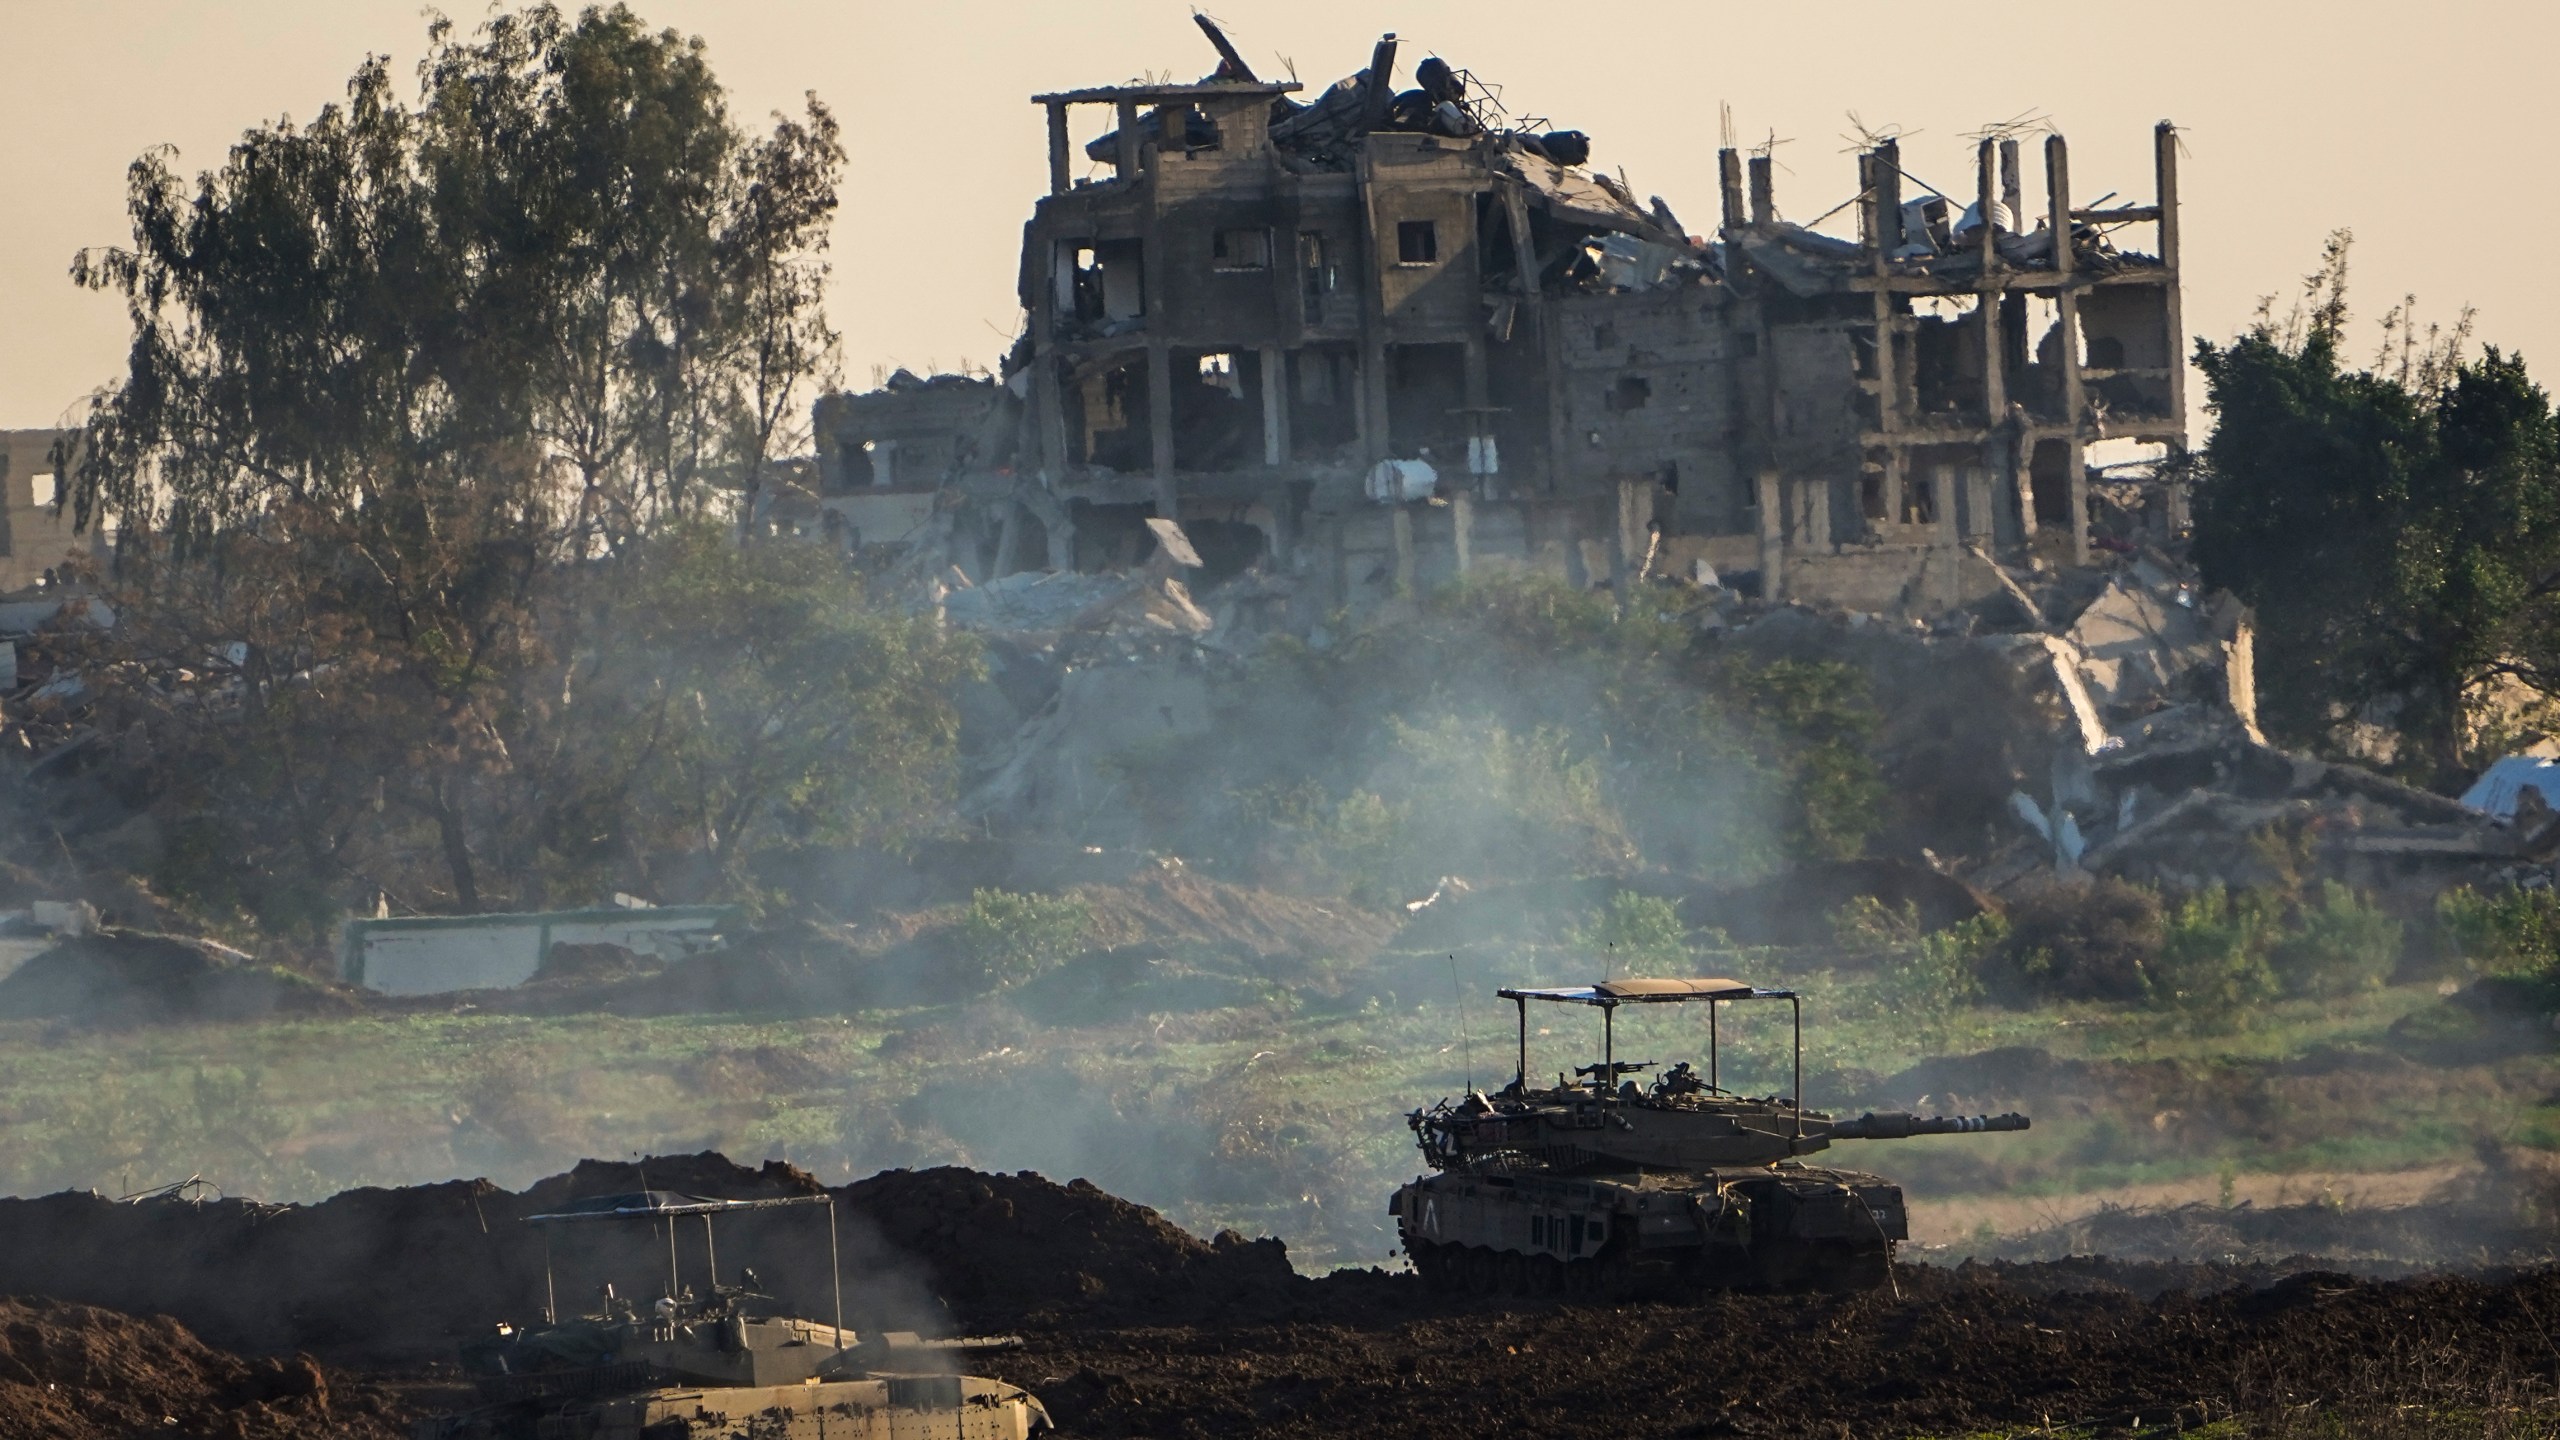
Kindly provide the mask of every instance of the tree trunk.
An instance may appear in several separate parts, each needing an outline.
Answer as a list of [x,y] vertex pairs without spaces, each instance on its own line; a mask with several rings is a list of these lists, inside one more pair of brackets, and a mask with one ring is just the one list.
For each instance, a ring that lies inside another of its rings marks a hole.
[[466,913],[479,913],[482,908],[462,817],[440,792],[436,798],[434,814],[442,847],[459,906]]

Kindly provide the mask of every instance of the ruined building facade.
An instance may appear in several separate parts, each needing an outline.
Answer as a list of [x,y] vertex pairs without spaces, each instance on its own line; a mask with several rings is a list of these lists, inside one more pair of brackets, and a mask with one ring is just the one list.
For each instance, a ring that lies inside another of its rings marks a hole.
[[[2184,446],[2175,132],[2159,127],[2153,204],[2076,207],[2063,138],[1983,140],[1971,196],[1938,195],[1907,176],[1890,140],[1857,157],[1853,239],[1781,220],[1767,159],[1722,152],[1718,233],[1693,237],[1666,205],[1589,166],[1582,136],[1515,127],[1465,74],[1425,60],[1410,91],[1369,83],[1394,69],[1392,36],[1365,70],[1301,105],[1232,58],[1200,84],[1118,86],[1035,96],[1047,117],[1051,185],[1025,229],[1018,286],[1028,326],[998,381],[940,377],[822,401],[817,424],[823,489],[863,539],[932,543],[978,578],[1028,567],[1099,569],[1140,558],[1147,515],[1178,515],[1215,575],[1253,567],[1292,583],[1316,610],[1366,604],[1496,562],[1547,566],[1594,585],[1646,570],[1756,576],[1761,593],[1928,614],[1981,596],[2000,583],[1992,565],[2080,560],[2090,543],[2087,446],[2108,437]],[[1106,174],[1075,179],[1080,119],[1109,124],[1084,150]]]

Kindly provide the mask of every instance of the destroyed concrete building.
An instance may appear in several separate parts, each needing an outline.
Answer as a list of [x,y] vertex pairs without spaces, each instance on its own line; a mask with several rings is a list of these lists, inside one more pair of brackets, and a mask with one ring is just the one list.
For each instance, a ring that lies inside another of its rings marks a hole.
[[1551,568],[1582,584],[1619,583],[1632,573],[1756,574],[1759,595],[1932,615],[2001,589],[1997,568],[2084,561],[2091,543],[2089,445],[2106,438],[2184,447],[2175,130],[2159,127],[2152,203],[2077,205],[2064,139],[2045,136],[2036,177],[2016,136],[1983,138],[1968,195],[1928,187],[1887,138],[1858,156],[1851,239],[1783,219],[1768,157],[1721,151],[1718,234],[1692,236],[1667,204],[1590,164],[1587,138],[1514,117],[1472,75],[1429,57],[1396,89],[1397,38],[1380,41],[1367,68],[1301,104],[1299,85],[1262,82],[1204,18],[1221,64],[1199,84],[1134,84],[1045,93],[1051,187],[1025,228],[1018,286],[1028,325],[999,382],[944,376],[821,401],[815,430],[831,508],[868,506],[894,518],[856,523],[866,541],[906,532],[979,580],[1033,567],[1093,570],[1129,565],[1147,552],[1145,517],[1176,517],[1204,556],[1206,582],[1253,567],[1294,580],[1314,613],[1413,592],[1494,560]]
[[0,430],[0,595],[27,590],[46,584],[49,576],[58,579],[69,561],[103,559],[106,539],[98,529],[76,534],[70,510],[56,508],[59,493],[53,451],[67,433],[48,429]]

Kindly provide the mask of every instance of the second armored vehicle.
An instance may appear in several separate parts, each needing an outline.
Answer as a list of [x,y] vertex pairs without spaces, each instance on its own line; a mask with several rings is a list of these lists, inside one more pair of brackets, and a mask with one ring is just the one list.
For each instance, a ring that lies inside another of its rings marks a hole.
[[[659,1299],[642,1308],[605,1286],[592,1314],[563,1319],[550,1301],[539,1325],[505,1325],[462,1348],[462,1366],[485,1402],[472,1410],[418,1421],[412,1440],[1024,1440],[1051,1427],[1046,1411],[1032,1395],[1002,1381],[953,1373],[953,1352],[1012,1344],[1006,1340],[929,1341],[903,1332],[864,1338],[842,1326],[841,1277],[833,1277],[835,1322],[825,1323],[778,1314],[752,1269],[740,1268],[735,1283],[721,1283],[711,1229],[713,1216],[801,1204],[828,1207],[830,1269],[836,1258],[833,1200],[824,1194],[753,1200],[720,1200],[649,1190],[578,1201],[528,1220],[539,1225],[601,1220],[647,1221],[666,1228],[670,1271]],[[710,1294],[699,1297],[674,1274],[677,1222],[693,1218],[702,1221]],[[546,1246],[545,1296],[554,1293]]]
[[[1430,1174],[1398,1189],[1390,1208],[1413,1266],[1437,1288],[1516,1293],[1614,1294],[1720,1286],[1853,1289],[1884,1284],[1895,1245],[1909,1236],[1901,1189],[1876,1175],[1803,1163],[1834,1141],[2028,1129],[2026,1116],[1938,1117],[1870,1113],[1846,1120],[1802,1108],[1802,1006],[1797,994],[1720,979],[1627,979],[1580,987],[1499,990],[1520,1009],[1520,1064],[1512,1083],[1492,1096],[1478,1092],[1408,1116]],[[1721,1088],[1719,1013],[1726,1002],[1784,999],[1794,1016],[1794,1093],[1751,1098]],[[1644,1086],[1632,1078],[1657,1066],[1614,1059],[1614,1018],[1623,1004],[1701,1003],[1708,1016],[1708,1069],[1678,1063]],[[1529,1001],[1595,1007],[1602,1017],[1602,1056],[1550,1088],[1529,1083]]]

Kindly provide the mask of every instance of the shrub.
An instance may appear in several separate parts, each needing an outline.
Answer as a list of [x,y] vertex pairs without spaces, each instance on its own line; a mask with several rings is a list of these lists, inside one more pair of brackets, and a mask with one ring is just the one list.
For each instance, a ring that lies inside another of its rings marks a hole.
[[959,945],[987,981],[1000,986],[1019,983],[1056,967],[1082,950],[1092,927],[1090,909],[1084,900],[1071,896],[1043,896],[983,888],[976,890],[957,927]]
[[2021,898],[2008,911],[2008,933],[1995,954],[1987,958],[1986,977],[1999,989],[2071,999],[2139,1000],[2147,996],[2145,977],[2160,951],[2166,921],[2159,897],[2150,890],[2112,878],[2101,878],[2085,886],[2053,886]]
[[2287,994],[2328,998],[2379,988],[2398,965],[2405,933],[2402,923],[2344,884],[2323,881],[2319,903],[2303,906],[2293,932],[2273,947],[2268,959]]
[[1933,933],[1923,933],[1916,904],[1907,901],[1898,911],[1869,896],[1860,896],[1845,905],[1833,917],[1834,934],[1843,953],[1869,958],[1875,969],[1874,998],[1879,1008],[1943,1042],[1957,1011],[1983,998],[1983,975],[2009,943],[2009,926],[2003,917],[1991,912]]
[[2435,909],[2439,935],[2473,975],[2542,975],[2560,968],[2560,896],[2548,889],[2527,890],[2509,887],[2485,894],[2463,885],[2440,895]]
[[1606,955],[1610,968],[1620,973],[1675,972],[1687,965],[1690,953],[1687,932],[1672,903],[1664,899],[1621,890],[1591,916],[1588,924],[1573,935],[1574,943],[1597,956]]
[[2245,1024],[2252,1006],[2275,997],[2282,991],[2267,956],[2278,927],[2275,907],[2264,897],[2246,892],[2234,894],[2217,883],[2180,901],[2167,915],[2158,956],[2146,971],[2147,997],[2152,1003],[2183,1012],[2201,1022],[2221,1029]]

